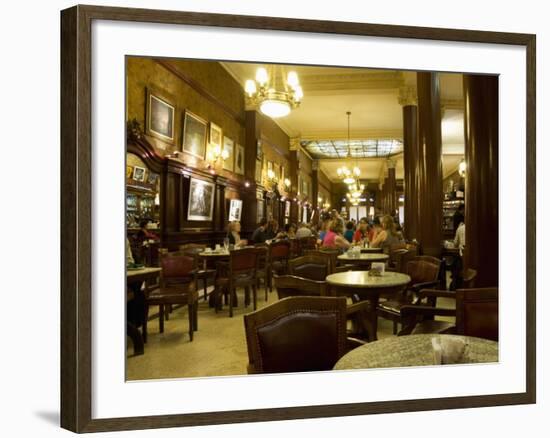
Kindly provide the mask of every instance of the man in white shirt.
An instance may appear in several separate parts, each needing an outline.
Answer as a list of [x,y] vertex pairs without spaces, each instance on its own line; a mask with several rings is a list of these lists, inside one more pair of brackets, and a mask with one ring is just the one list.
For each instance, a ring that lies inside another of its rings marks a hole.
[[465,246],[465,226],[464,222],[461,222],[458,227],[455,234],[454,243],[455,247],[459,249],[459,253],[462,258],[463,252],[463,250]]

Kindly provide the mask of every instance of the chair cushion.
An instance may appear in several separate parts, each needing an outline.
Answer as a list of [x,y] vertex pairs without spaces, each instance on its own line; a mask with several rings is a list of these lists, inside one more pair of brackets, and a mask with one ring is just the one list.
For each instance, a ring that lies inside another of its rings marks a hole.
[[412,304],[410,303],[412,302],[404,299],[402,300],[387,300],[379,303],[378,308],[380,310],[398,315],[400,315],[400,310],[403,306]]
[[193,290],[185,292],[181,289],[175,288],[160,288],[152,291],[147,298],[147,302],[149,305],[170,304],[187,304],[195,302],[198,300],[198,294],[196,290]]
[[[262,361],[262,368],[264,373],[277,372],[294,372],[331,370],[339,358],[338,353],[338,329],[335,314],[324,312],[309,312],[299,311],[282,317],[257,329]],[[322,339],[322,346],[318,343]]]

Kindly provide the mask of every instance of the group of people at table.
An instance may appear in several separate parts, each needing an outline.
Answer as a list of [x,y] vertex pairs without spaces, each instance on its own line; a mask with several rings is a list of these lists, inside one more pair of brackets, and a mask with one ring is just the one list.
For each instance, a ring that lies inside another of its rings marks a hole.
[[352,220],[346,223],[336,210],[330,212],[322,215],[318,226],[302,223],[297,226],[293,224],[285,224],[283,228],[279,230],[279,224],[274,220],[262,219],[249,240],[240,238],[241,226],[239,222],[229,222],[227,238],[230,246],[238,248],[251,244],[255,244],[286,239],[317,237],[318,246],[324,248],[346,250],[355,245],[382,249],[387,254],[392,246],[404,242],[403,236],[400,230],[400,226],[391,215],[376,217],[371,221],[364,217],[357,222]]

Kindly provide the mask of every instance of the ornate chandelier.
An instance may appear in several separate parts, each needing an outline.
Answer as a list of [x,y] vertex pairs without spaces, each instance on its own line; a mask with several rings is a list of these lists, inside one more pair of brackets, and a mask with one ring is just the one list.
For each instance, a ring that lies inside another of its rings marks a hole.
[[365,189],[365,185],[361,184],[357,181],[348,186],[349,190],[347,194],[347,197],[351,203],[351,204],[355,206],[359,204],[359,200],[361,197]]
[[[351,170],[345,164],[337,169],[337,174],[340,179],[345,183],[349,185],[356,183],[357,184],[356,180],[360,177],[360,170],[356,164]],[[351,112],[347,110],[348,126],[347,132],[348,136],[348,152],[347,159],[352,160],[351,152],[350,129],[350,120]]]
[[303,97],[303,91],[299,83],[298,75],[293,71],[289,71],[285,81],[283,69],[279,66],[271,66],[271,76],[264,67],[257,68],[255,80],[248,79],[245,84],[246,100],[248,105],[259,108],[262,113],[272,118],[277,118],[287,116],[291,111],[299,106]]

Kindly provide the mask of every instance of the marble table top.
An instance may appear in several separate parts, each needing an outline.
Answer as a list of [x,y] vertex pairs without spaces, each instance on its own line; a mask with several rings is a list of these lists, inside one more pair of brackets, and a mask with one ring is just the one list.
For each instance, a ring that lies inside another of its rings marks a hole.
[[368,247],[361,247],[361,252],[364,253],[381,253],[383,252],[382,248]]
[[381,276],[369,276],[367,271],[347,271],[349,272],[344,272],[332,274],[326,277],[326,281],[332,286],[342,286],[350,288],[359,288],[363,289],[368,288],[378,288],[402,286],[408,284],[411,280],[410,276],[400,273],[387,271]]
[[347,253],[337,256],[337,259],[348,262],[362,263],[366,263],[384,261],[388,260],[389,256],[387,254],[377,253],[363,253],[351,255]]
[[127,278],[137,277],[139,276],[156,274],[161,272],[161,268],[159,267],[142,267],[144,268],[131,269],[127,269],[126,276],[127,274]]
[[202,252],[198,254],[201,257],[229,257],[230,254],[229,251],[222,250],[220,251]]
[[422,334],[423,335],[394,336],[366,344],[351,351],[342,357],[334,366],[334,370],[400,367],[434,365],[434,355],[431,339],[435,337],[447,337],[452,336],[464,339],[466,344],[463,357],[456,363],[485,363],[498,362],[498,343],[490,340],[464,336],[450,335]]

